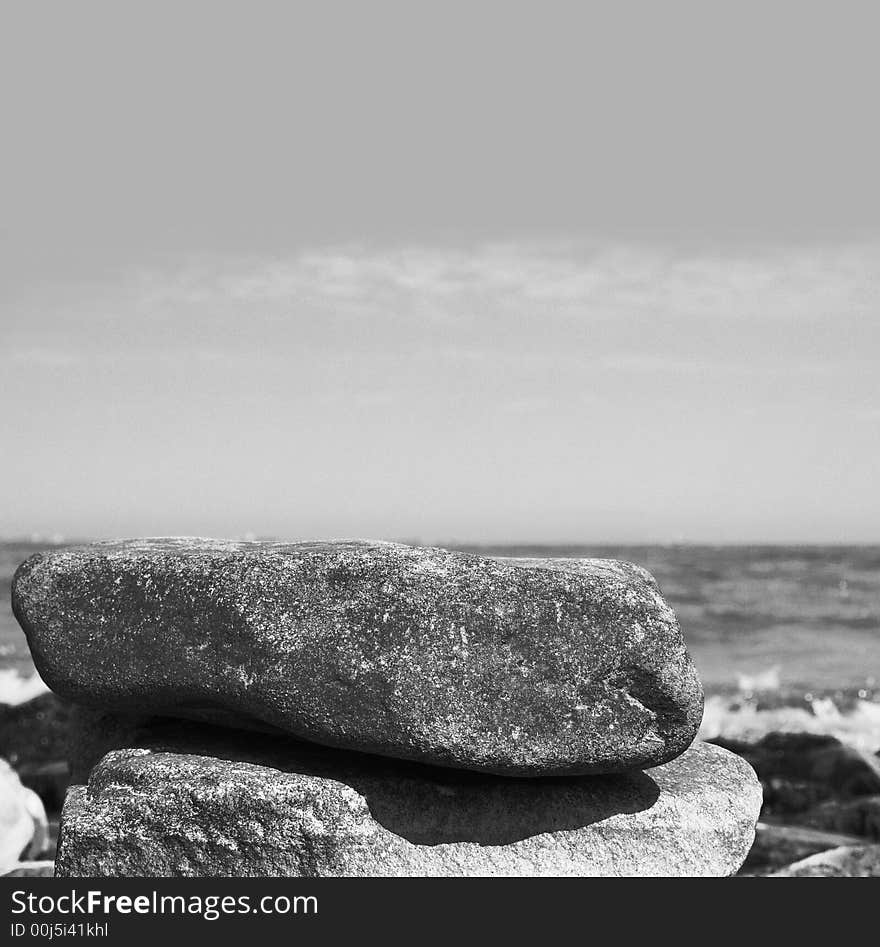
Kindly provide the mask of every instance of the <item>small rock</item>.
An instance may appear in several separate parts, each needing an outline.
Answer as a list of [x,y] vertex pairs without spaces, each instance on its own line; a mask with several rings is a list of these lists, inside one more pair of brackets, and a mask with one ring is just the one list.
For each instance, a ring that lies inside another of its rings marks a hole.
[[773,874],[769,877],[880,877],[880,845],[865,845],[863,846],[845,846],[816,854],[792,864]]
[[845,745],[833,736],[799,733],[771,733],[755,743],[718,739],[710,741],[744,757],[754,767],[764,787],[765,813],[790,815],[803,812],[830,798],[843,799],[880,793],[880,762],[870,754]]
[[92,771],[87,784],[71,786],[62,816],[56,871],[59,877],[106,876],[340,876],[729,875],[738,869],[750,847],[761,800],[759,784],[746,762],[717,747],[699,743],[672,762],[651,770],[620,775],[519,780],[393,761],[258,735],[246,736],[199,725],[171,724],[155,728],[139,744],[108,753]]
[[662,764],[686,750],[698,730],[703,694],[674,615],[644,570],[609,560],[508,560],[386,543],[236,543],[188,538],[101,543],[34,555],[19,568],[13,582],[13,610],[26,633],[40,674],[61,696],[117,711],[185,717],[228,725],[268,727],[322,744],[456,768],[519,776],[620,772]]
[[861,840],[857,837],[824,831],[798,825],[788,825],[762,822],[758,822],[754,843],[742,868],[742,873],[765,873],[770,869],[777,869],[813,854],[846,845],[859,844]]

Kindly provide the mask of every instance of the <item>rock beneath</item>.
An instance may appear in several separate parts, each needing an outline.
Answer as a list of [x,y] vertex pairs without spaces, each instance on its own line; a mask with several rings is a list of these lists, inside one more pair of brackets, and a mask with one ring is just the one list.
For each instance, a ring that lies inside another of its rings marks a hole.
[[872,755],[843,744],[833,736],[799,733],[770,733],[755,744],[719,739],[711,741],[744,757],[754,767],[764,787],[765,812],[780,815],[801,814],[828,799],[846,799],[880,793],[880,762]]
[[177,723],[154,728],[126,749],[110,751],[94,768],[86,785],[71,786],[63,812],[56,867],[57,876],[392,876],[729,875],[740,866],[752,842],[761,799],[759,784],[747,763],[719,748],[699,743],[672,762],[648,771],[622,775],[519,780],[394,761],[282,739]]
[[674,615],[645,571],[613,560],[506,560],[377,542],[300,543],[240,543],[191,539],[163,539],[102,543],[34,555],[20,567],[13,581],[13,609],[28,637],[37,668],[48,684],[62,696],[118,711],[185,717],[236,726],[270,727],[321,744],[450,767],[515,776],[620,772],[663,764],[687,749],[699,729],[703,694]]
[[846,801],[830,800],[805,813],[801,819],[804,824],[820,829],[842,832],[880,842],[880,795],[860,797]]
[[48,838],[48,824],[42,802],[34,792],[22,785],[16,773],[5,760],[0,759],[0,874],[10,871],[19,861],[22,855],[31,858],[43,852]]
[[880,877],[880,845],[865,845],[841,847],[816,854],[792,864],[769,877]]
[[800,826],[758,822],[754,843],[742,868],[744,874],[764,874],[768,871],[777,869],[816,853],[843,846],[858,845],[861,840],[857,837]]

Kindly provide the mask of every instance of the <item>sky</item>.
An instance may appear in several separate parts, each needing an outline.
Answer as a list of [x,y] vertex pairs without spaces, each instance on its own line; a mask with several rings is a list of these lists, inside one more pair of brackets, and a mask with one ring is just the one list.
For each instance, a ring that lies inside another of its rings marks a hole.
[[880,542],[880,222],[877,18],[868,5],[702,4],[525,5],[308,4],[31,4],[12,5],[0,37],[0,94],[4,126],[0,179],[0,536],[247,535],[298,538],[357,536],[437,542]]

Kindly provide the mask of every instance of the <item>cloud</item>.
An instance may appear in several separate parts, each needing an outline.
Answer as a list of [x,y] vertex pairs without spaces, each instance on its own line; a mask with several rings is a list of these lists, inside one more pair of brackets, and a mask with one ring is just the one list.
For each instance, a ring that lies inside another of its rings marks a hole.
[[657,318],[683,317],[776,319],[832,316],[835,312],[864,313],[880,302],[880,246],[867,244],[832,247],[769,248],[748,253],[689,251],[634,245],[537,245],[506,243],[462,249],[434,248],[366,249],[354,247],[313,250],[288,259],[222,261],[189,266],[171,274],[153,273],[146,277],[139,308],[215,304],[295,307],[309,305],[366,317],[379,313],[442,319],[473,319],[483,312],[529,314],[592,319],[650,312]]
[[827,361],[791,360],[759,364],[751,360],[736,359],[725,362],[678,358],[674,356],[623,352],[602,357],[599,361],[601,367],[617,372],[637,374],[669,373],[680,375],[724,374],[754,376],[802,375],[807,376],[828,376],[839,370],[839,366]]
[[522,382],[550,384],[554,375],[600,371],[633,377],[664,373],[697,380],[708,372],[751,377],[780,373],[820,378],[848,365],[863,373],[880,339],[875,323],[880,304],[880,243],[712,250],[618,242],[489,243],[467,247],[324,247],[289,256],[203,259],[130,272],[113,285],[56,288],[56,297],[31,301],[11,318],[4,361],[46,369],[75,369],[79,364],[180,366],[204,373],[260,366],[276,372],[288,366],[304,378],[335,370],[344,378],[369,369],[403,379],[407,371],[444,374],[453,384],[464,378],[505,374]]

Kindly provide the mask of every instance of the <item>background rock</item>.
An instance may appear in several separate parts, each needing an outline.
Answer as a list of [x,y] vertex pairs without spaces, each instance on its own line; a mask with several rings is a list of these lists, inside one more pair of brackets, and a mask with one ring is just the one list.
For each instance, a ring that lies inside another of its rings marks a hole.
[[880,795],[854,798],[848,801],[830,800],[805,813],[800,820],[803,824],[820,829],[849,833],[880,843]]
[[719,739],[711,741],[736,753],[749,761],[757,773],[763,785],[765,814],[789,815],[802,813],[829,799],[847,800],[854,797],[880,794],[880,762],[872,755],[845,745],[832,736],[803,733],[770,733],[756,743]]
[[862,841],[858,837],[801,826],[765,822],[759,821],[756,830],[755,841],[742,867],[742,874],[765,874],[770,870],[777,869],[816,853],[843,846],[859,845]]
[[880,845],[855,846],[840,847],[811,856],[788,866],[774,874],[770,877],[880,877]]
[[392,761],[256,735],[248,737],[198,725],[173,724],[155,728],[135,746],[110,752],[92,771],[87,785],[72,786],[64,808],[57,860],[58,876],[229,876],[658,875],[727,875],[739,868],[750,846],[760,804],[760,787],[748,764],[719,748],[700,743],[672,762],[642,774],[514,780]]
[[13,606],[43,678],[59,695],[119,711],[182,716],[235,725],[267,725],[318,743],[459,768],[519,776],[616,772],[656,765],[679,755],[695,737],[702,709],[702,691],[674,615],[641,569],[609,560],[524,561],[495,559],[387,543],[242,543],[177,539],[102,543],[31,556],[19,569],[13,582]]

